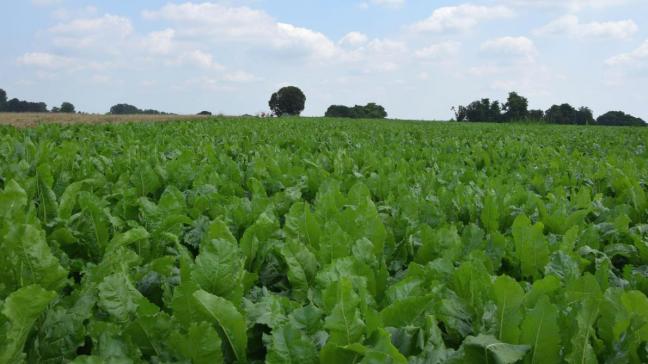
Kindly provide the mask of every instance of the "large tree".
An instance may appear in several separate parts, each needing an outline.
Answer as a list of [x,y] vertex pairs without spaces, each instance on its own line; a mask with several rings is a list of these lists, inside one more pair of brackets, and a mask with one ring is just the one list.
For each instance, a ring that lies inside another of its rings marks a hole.
[[519,95],[515,92],[510,92],[507,100],[503,108],[505,112],[505,119],[508,121],[518,121],[527,119],[529,117],[528,106],[528,99]]
[[467,106],[459,106],[455,112],[457,121],[480,122],[499,122],[503,121],[503,117],[501,105],[498,100],[491,102],[489,98],[485,98],[480,100],[472,102]]
[[0,89],[0,112],[5,111],[7,103],[7,96],[6,92],[2,89]]
[[60,108],[60,112],[63,113],[75,113],[75,107],[72,103],[68,102],[63,102]]
[[302,91],[298,88],[293,86],[289,86],[280,89],[280,90],[274,93],[269,101],[269,108],[278,116],[288,115],[291,116],[299,116],[305,107],[306,97]]
[[142,113],[142,110],[132,105],[126,104],[119,104],[112,106],[110,109],[110,114],[123,115],[134,114],[138,114]]

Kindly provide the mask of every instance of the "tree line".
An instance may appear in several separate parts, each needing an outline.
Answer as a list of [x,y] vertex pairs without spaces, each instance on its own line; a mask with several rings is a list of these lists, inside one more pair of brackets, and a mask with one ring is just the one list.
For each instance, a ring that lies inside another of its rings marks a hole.
[[[645,121],[640,118],[627,114],[621,111],[609,111],[595,119],[592,110],[587,107],[576,108],[567,103],[551,106],[548,110],[530,109],[528,99],[515,92],[510,92],[506,102],[492,101],[487,98],[475,101],[465,106],[452,107],[455,114],[455,121],[462,122],[493,122],[497,123],[514,122],[540,122],[556,124],[631,126],[646,126]],[[289,86],[283,88],[272,94],[268,104],[274,115],[279,116],[299,116],[305,107],[306,95],[297,87]],[[365,119],[384,119],[388,115],[384,107],[375,103],[369,103],[364,106],[356,105],[352,107],[341,105],[331,105],[325,113],[325,117]],[[33,112],[37,113],[50,112],[44,102],[33,102],[20,100],[16,98],[9,100],[5,91],[0,88],[0,112]],[[112,106],[108,114],[117,115],[142,114],[151,115],[175,115],[151,109],[143,109],[124,103]],[[51,112],[58,113],[76,113],[75,106],[69,102],[63,102],[60,107],[53,107]],[[198,115],[212,115],[207,111],[203,111]]]
[[487,98],[475,101],[466,106],[452,107],[455,114],[455,120],[459,122],[493,122],[497,123],[530,121],[557,124],[596,125],[627,126],[647,126],[644,120],[625,113],[621,111],[609,111],[595,119],[592,110],[586,106],[576,108],[567,103],[551,106],[547,111],[528,109],[528,99],[515,92],[510,92],[506,102],[492,101]]
[[[23,113],[27,112],[36,113],[40,113],[49,112],[46,103],[42,102],[33,102],[21,100],[14,98],[8,100],[6,90],[0,89],[0,112],[8,112]],[[68,102],[63,102],[60,107],[54,107],[51,112],[71,113],[75,113],[75,109],[74,105]]]

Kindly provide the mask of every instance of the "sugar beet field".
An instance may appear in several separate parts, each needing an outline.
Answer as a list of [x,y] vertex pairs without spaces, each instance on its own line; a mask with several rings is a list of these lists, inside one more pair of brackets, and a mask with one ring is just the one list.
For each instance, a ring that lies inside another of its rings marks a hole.
[[572,126],[422,123],[309,119],[254,119],[216,118],[193,122],[133,123],[114,125],[44,125],[33,128],[0,127],[0,363],[488,363],[647,363],[648,351],[648,131],[644,129]]

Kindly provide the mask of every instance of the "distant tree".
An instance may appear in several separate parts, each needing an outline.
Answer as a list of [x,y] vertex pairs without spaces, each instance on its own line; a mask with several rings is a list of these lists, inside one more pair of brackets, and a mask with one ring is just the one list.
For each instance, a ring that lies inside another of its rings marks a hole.
[[577,109],[566,103],[559,105],[553,105],[550,109],[546,111],[544,119],[547,123],[560,124],[570,124],[587,125],[595,123],[592,110],[587,107],[581,107]]
[[575,123],[579,125],[591,125],[595,123],[595,120],[593,116],[593,112],[590,108],[586,107],[581,107],[576,111],[576,116]]
[[51,111],[53,113],[60,113],[61,111],[59,107],[53,107]]
[[362,106],[363,114],[363,118],[378,119],[383,119],[387,117],[387,115],[388,115],[383,106],[379,105],[375,103],[368,103],[368,104],[363,107]]
[[502,112],[501,104],[497,101],[492,102],[487,98],[470,103],[468,106],[459,106],[455,112],[457,121],[480,122],[502,122],[504,119]]
[[646,122],[641,119],[625,113],[621,111],[610,111],[598,117],[596,121],[598,125],[619,126],[647,126]]
[[542,110],[529,110],[528,115],[528,120],[536,121],[540,121],[544,119],[544,111]]
[[44,113],[48,111],[46,103],[40,102],[32,102],[24,101],[13,98],[7,102],[6,106],[5,111],[10,112],[14,112],[21,113],[25,112],[40,113]]
[[351,108],[348,107],[343,105],[332,105],[326,110],[325,117],[349,118],[353,117],[352,116],[352,113]]
[[305,107],[306,97],[302,91],[298,88],[293,86],[289,86],[281,89],[272,95],[269,104],[270,109],[278,116],[288,115],[295,116],[299,116]]
[[205,116],[211,116],[212,114],[211,112],[207,111],[200,111],[202,112],[198,113],[198,115]]
[[5,111],[7,104],[7,96],[6,92],[2,89],[0,89],[0,112],[1,112]]
[[528,99],[523,97],[519,95],[515,92],[510,92],[507,101],[503,106],[505,113],[504,117],[508,121],[516,121],[523,120],[527,119],[529,115],[528,108]]
[[63,102],[60,108],[60,112],[65,113],[75,113],[75,106],[69,102]]
[[119,104],[112,106],[109,113],[111,114],[120,115],[137,114],[141,114],[143,110],[141,110],[136,107],[132,105],[126,104]]
[[339,105],[333,105],[329,107],[325,114],[326,117],[353,118],[360,119],[360,118],[369,119],[382,119],[387,117],[388,115],[383,106],[373,103],[369,103],[365,106],[357,105],[350,107]]
[[565,103],[560,105],[554,105],[549,109],[545,113],[545,121],[549,123],[558,124],[572,124],[576,123],[577,117],[577,110],[569,104]]

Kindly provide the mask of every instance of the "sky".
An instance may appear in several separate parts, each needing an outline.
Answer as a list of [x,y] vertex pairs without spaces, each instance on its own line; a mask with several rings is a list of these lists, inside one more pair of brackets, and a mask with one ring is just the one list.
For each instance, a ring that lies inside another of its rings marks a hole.
[[84,112],[106,113],[113,104],[126,103],[173,113],[192,114],[203,110],[227,114],[254,114],[267,111],[270,95],[284,85],[300,86],[308,98],[304,115],[321,116],[329,105],[382,104],[392,118],[446,120],[452,117],[451,107],[482,98],[505,100],[509,91],[516,91],[529,99],[531,108],[548,109],[552,104],[568,103],[592,108],[596,115],[619,109],[648,120],[648,0],[481,0],[467,1],[399,0],[234,0],[203,2],[128,0],[0,0],[0,86],[13,98],[46,102],[51,108],[69,100]]

